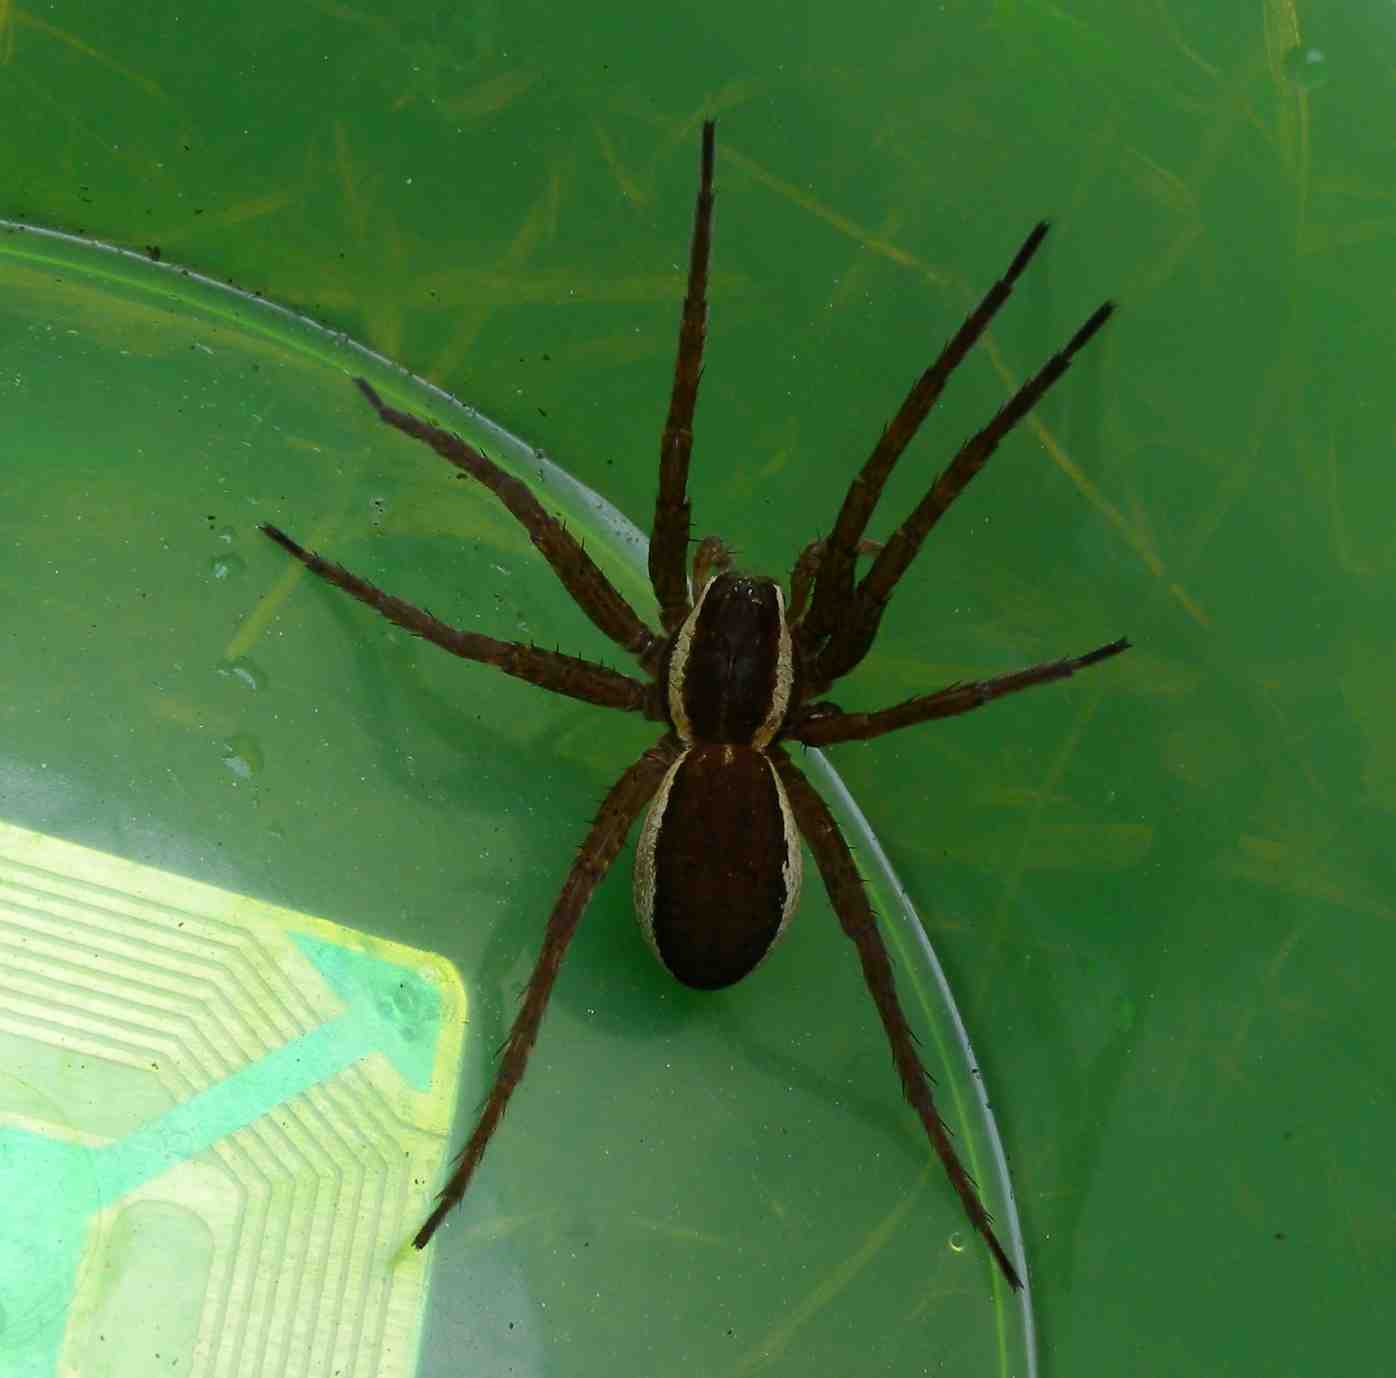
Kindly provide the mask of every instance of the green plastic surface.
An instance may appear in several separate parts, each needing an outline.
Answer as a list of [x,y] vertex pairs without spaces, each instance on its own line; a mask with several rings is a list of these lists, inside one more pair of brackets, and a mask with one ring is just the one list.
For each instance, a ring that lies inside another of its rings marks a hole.
[[[1396,36],[1389,7],[1035,1],[657,5],[631,1],[149,6],[91,0],[81,6],[0,5],[0,216],[123,243],[297,307],[477,406],[644,526],[671,367],[701,117],[720,119],[712,320],[693,471],[698,530],[724,533],[751,567],[778,573],[818,530],[909,382],[1040,216],[1054,219],[1044,256],[946,395],[894,482],[878,532],[911,506],[948,452],[1107,295],[1120,315],[936,531],[842,702],[857,709],[1129,635],[1137,648],[1093,676],[832,756],[924,919],[962,1007],[1009,1152],[1033,1277],[1043,1377],[1379,1373],[1389,1362],[1396,894],[1390,842],[1396,787],[1391,116]],[[583,819],[643,732],[503,689],[401,640],[322,590],[288,585],[248,533],[267,514],[446,615],[590,654],[605,650],[506,526],[443,486],[431,456],[384,442],[333,371],[169,332],[183,308],[100,308],[58,272],[18,274],[7,254],[0,284],[0,813],[35,829],[456,958],[472,974],[466,1098],[478,1091]],[[674,992],[637,942],[619,874],[585,924],[532,1071],[472,1208],[443,1234],[424,1373],[614,1374],[683,1374],[918,1375],[1013,1371],[965,1357],[943,1312],[986,1307],[983,1261],[966,1249],[964,1295],[940,1301],[945,1189],[929,1174],[886,1254],[863,1245],[920,1182],[925,1163],[845,945],[820,907],[802,911],[779,965],[715,1005]],[[842,1237],[818,1252],[801,1243],[808,1215],[847,1209]],[[776,1252],[730,1247],[774,1213],[796,1222]],[[638,1237],[616,1224],[639,1193],[662,1225]]]
[[[368,578],[457,622],[611,658],[502,506],[424,447],[382,427],[348,380],[362,371],[391,399],[463,431],[544,492],[637,604],[646,608],[639,534],[525,445],[305,320],[144,257],[13,227],[0,238],[0,279],[21,378],[7,420],[25,465],[11,508],[21,562],[83,523],[82,553],[53,567],[43,615],[16,619],[12,690],[44,782],[61,782],[74,834],[232,889],[268,890],[369,933],[440,953],[461,970],[473,1011],[457,1137],[483,1095],[545,918],[594,800],[658,728],[553,697],[422,644],[310,577],[254,528],[269,519]],[[851,1365],[863,1341],[851,1317],[874,1318],[894,1367],[921,1346],[926,1328],[972,1372],[1031,1371],[1031,1293],[1010,1294],[970,1230],[900,1093],[880,1027],[812,868],[796,934],[749,980],[717,995],[682,990],[653,961],[630,914],[628,854],[602,889],[570,954],[526,1080],[465,1203],[440,1234],[423,1372],[436,1372],[464,1345],[486,1370],[564,1350],[581,1371],[669,1371],[691,1353],[799,1373],[813,1345]],[[1020,1237],[978,1070],[923,932],[861,817],[816,753],[807,765],[836,804],[865,866],[946,1113],[1011,1250]],[[195,1375],[260,1349],[225,1338],[262,1312],[218,1309],[218,1345],[195,1324],[167,1343]],[[229,1125],[210,1097],[175,1106],[196,1153],[219,1144]],[[64,1236],[79,1250],[87,1221],[145,1177],[114,1171],[102,1202],[73,1204]],[[48,819],[45,795],[23,787],[6,795],[19,820]],[[15,1336],[29,1378],[48,1378],[47,1351]],[[291,1317],[344,1303],[331,1276]],[[296,1354],[307,1376],[342,1356],[342,1346]],[[129,1157],[163,1121],[103,1151]],[[362,1268],[419,1267],[378,1249]],[[294,1042],[272,1055],[298,1065],[312,1054]],[[92,405],[54,406],[55,385]],[[16,1234],[42,1228],[28,1211]]]

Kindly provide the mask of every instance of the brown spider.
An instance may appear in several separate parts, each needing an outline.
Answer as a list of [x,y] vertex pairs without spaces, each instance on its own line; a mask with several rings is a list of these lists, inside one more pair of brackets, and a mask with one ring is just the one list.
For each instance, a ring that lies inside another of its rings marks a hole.
[[[782,747],[787,740],[814,747],[870,738],[924,721],[967,712],[1005,694],[1069,676],[1128,648],[1124,638],[1089,652],[974,683],[957,684],[880,711],[850,714],[817,699],[868,654],[890,595],[934,525],[1007,434],[1059,377],[1114,310],[1106,302],[957,454],[907,520],[881,545],[864,540],[866,526],[891,471],[955,369],[1001,307],[1048,231],[1037,224],[1004,274],[916,382],[847,493],[831,535],[804,548],[791,573],[789,606],[774,579],[731,573],[728,549],[714,536],[698,543],[689,579],[690,509],[686,489],[706,318],[706,286],[713,201],[714,123],[703,126],[700,181],[674,383],[663,437],[648,566],[664,634],[646,624],[558,520],[547,513],[527,487],[457,436],[385,404],[365,380],[356,382],[382,421],[428,444],[495,494],[518,519],[578,605],[608,637],[639,661],[647,683],[593,662],[453,628],[313,553],[270,524],[261,529],[314,572],[413,633],[465,659],[482,662],[556,693],[657,720],[666,731],[611,787],[563,884],[485,1107],[415,1245],[421,1249],[464,1192],[525,1068],[567,947],[598,883],[619,853],[637,815],[651,805],[637,848],[633,897],[645,936],[665,967],[686,986],[715,990],[738,981],[762,961],[793,916],[801,884],[801,835],[809,845],[845,934],[854,943],[908,1100],[917,1113],[969,1217],[1014,1289],[1022,1285],[940,1117],[895,990],[892,968],[854,859],[826,804]],[[854,578],[859,554],[875,557],[865,576]]]

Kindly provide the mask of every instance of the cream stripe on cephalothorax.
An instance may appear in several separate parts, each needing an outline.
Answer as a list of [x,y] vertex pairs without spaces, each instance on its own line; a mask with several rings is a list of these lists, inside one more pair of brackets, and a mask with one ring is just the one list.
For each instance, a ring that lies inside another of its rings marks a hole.
[[[782,724],[789,707],[793,680],[793,658],[792,641],[786,617],[784,596],[779,584],[773,584],[779,616],[778,646],[771,705],[766,718],[751,742],[754,747],[762,749],[769,745]],[[788,804],[781,789],[782,807],[788,823],[790,818]],[[795,850],[797,857],[799,850],[797,838]]]
[[[767,581],[775,599],[777,618],[777,635],[769,702],[765,716],[752,734],[748,744],[761,751],[768,747],[782,725],[789,710],[794,684],[794,656],[793,641],[787,619],[784,594],[776,581]],[[694,642],[709,594],[718,582],[718,575],[707,580],[694,606],[677,633],[668,667],[666,690],[669,711],[676,733],[685,744],[692,744],[698,737],[691,720],[685,695]]]
[[702,608],[714,581],[711,577],[705,584],[695,604],[677,633],[669,666],[667,690],[669,710],[675,730],[681,741],[691,743],[693,739],[692,727],[688,717],[683,692],[684,675],[691,653],[693,640]]

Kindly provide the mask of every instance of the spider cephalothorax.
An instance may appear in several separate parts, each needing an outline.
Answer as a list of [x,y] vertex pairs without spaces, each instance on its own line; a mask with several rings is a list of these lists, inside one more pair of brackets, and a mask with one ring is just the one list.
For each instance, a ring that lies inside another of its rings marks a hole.
[[[1059,377],[1114,310],[1107,302],[962,446],[908,518],[880,545],[864,535],[883,486],[957,365],[982,334],[1046,236],[1046,223],[1036,226],[1005,272],[913,386],[848,490],[830,535],[805,547],[792,568],[788,600],[775,580],[730,572],[727,548],[713,536],[699,542],[689,571],[690,514],[687,481],[706,318],[706,285],[713,200],[714,126],[703,128],[701,172],[674,383],[663,438],[648,565],[662,631],[640,617],[571,535],[520,482],[460,438],[385,403],[364,379],[357,384],[384,422],[428,444],[494,493],[520,522],[580,607],[617,646],[636,657],[643,681],[596,663],[453,628],[305,549],[273,525],[262,530],[307,567],[399,625],[465,659],[485,663],[556,693],[655,719],[667,730],[613,785],[567,874],[484,1109],[416,1243],[421,1248],[462,1195],[524,1071],[564,953],[592,893],[647,805],[635,866],[635,906],[648,942],[669,971],[684,984],[709,990],[737,982],[764,958],[796,912],[801,882],[801,837],[809,847],[844,931],[855,946],[903,1087],[970,1218],[1013,1288],[1021,1286],[1020,1270],[1004,1249],[937,1111],[895,989],[892,968],[853,857],[827,806],[783,748],[784,741],[815,747],[871,738],[913,724],[969,711],[1003,695],[1065,677],[1127,649],[1123,638],[1081,655],[922,695],[881,711],[847,714],[820,697],[868,654],[890,595],[935,524],[1005,436]],[[855,576],[858,556],[873,558],[866,575]]]

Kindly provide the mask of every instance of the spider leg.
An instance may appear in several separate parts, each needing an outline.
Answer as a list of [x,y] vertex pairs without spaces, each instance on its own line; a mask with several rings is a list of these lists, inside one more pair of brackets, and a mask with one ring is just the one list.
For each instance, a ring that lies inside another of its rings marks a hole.
[[853,595],[855,555],[860,540],[894,466],[940,396],[949,378],[994,318],[1047,234],[1048,224],[1044,221],[1035,226],[1003,276],[995,283],[911,389],[893,419],[884,430],[868,460],[850,485],[821,561],[810,614],[806,617],[803,636],[807,653],[816,650],[819,639],[832,633],[840,624]]
[[1083,655],[1044,663],[985,680],[951,685],[934,693],[918,696],[892,707],[869,713],[843,713],[829,705],[822,705],[803,722],[797,721],[785,735],[808,746],[824,746],[839,742],[868,740],[911,725],[968,712],[1005,695],[1072,676],[1076,672],[1110,658],[1130,648],[1128,638],[1122,638]]
[[854,858],[824,800],[785,753],[777,748],[771,752],[798,825],[813,854],[844,932],[857,948],[866,982],[882,1021],[907,1101],[916,1111],[971,1223],[985,1240],[1006,1280],[1015,1290],[1022,1287],[1020,1276],[995,1234],[990,1217],[981,1201],[975,1184],[958,1157],[948,1129],[935,1108],[930,1079],[916,1051],[914,1039],[896,993],[892,967]]
[[633,609],[567,528],[544,509],[530,489],[464,440],[409,413],[388,406],[364,378],[356,378],[356,384],[383,422],[425,443],[492,492],[527,531],[533,543],[554,570],[570,595],[597,627],[615,643],[644,662],[660,647],[660,640]]
[[508,642],[454,628],[424,611],[385,592],[337,564],[307,550],[275,526],[263,523],[259,529],[313,572],[383,615],[386,619],[460,657],[495,666],[503,672],[560,694],[602,706],[662,716],[662,708],[654,704],[651,687],[606,666],[521,643]]
[[544,943],[504,1048],[496,1078],[470,1139],[462,1150],[433,1210],[413,1240],[416,1248],[424,1248],[447,1213],[459,1202],[523,1074],[565,953],[593,891],[621,849],[633,821],[652,797],[664,774],[679,752],[676,739],[667,734],[626,770],[607,795],[569,873],[548,921]]
[[680,327],[674,382],[661,444],[659,481],[649,552],[649,570],[664,630],[672,633],[682,622],[690,610],[687,557],[690,528],[690,506],[686,492],[692,437],[692,425],[700,379],[707,311],[706,294],[713,203],[714,121],[703,124],[700,179],[690,250],[689,274]]
[[986,426],[965,442],[915,510],[892,535],[857,588],[832,636],[819,652],[813,677],[817,686],[824,686],[855,668],[871,647],[885,607],[899,579],[914,560],[930,530],[983,466],[1001,441],[1066,371],[1077,354],[1113,314],[1114,304],[1107,302],[1097,309],[1064,346],[1024,383]]

